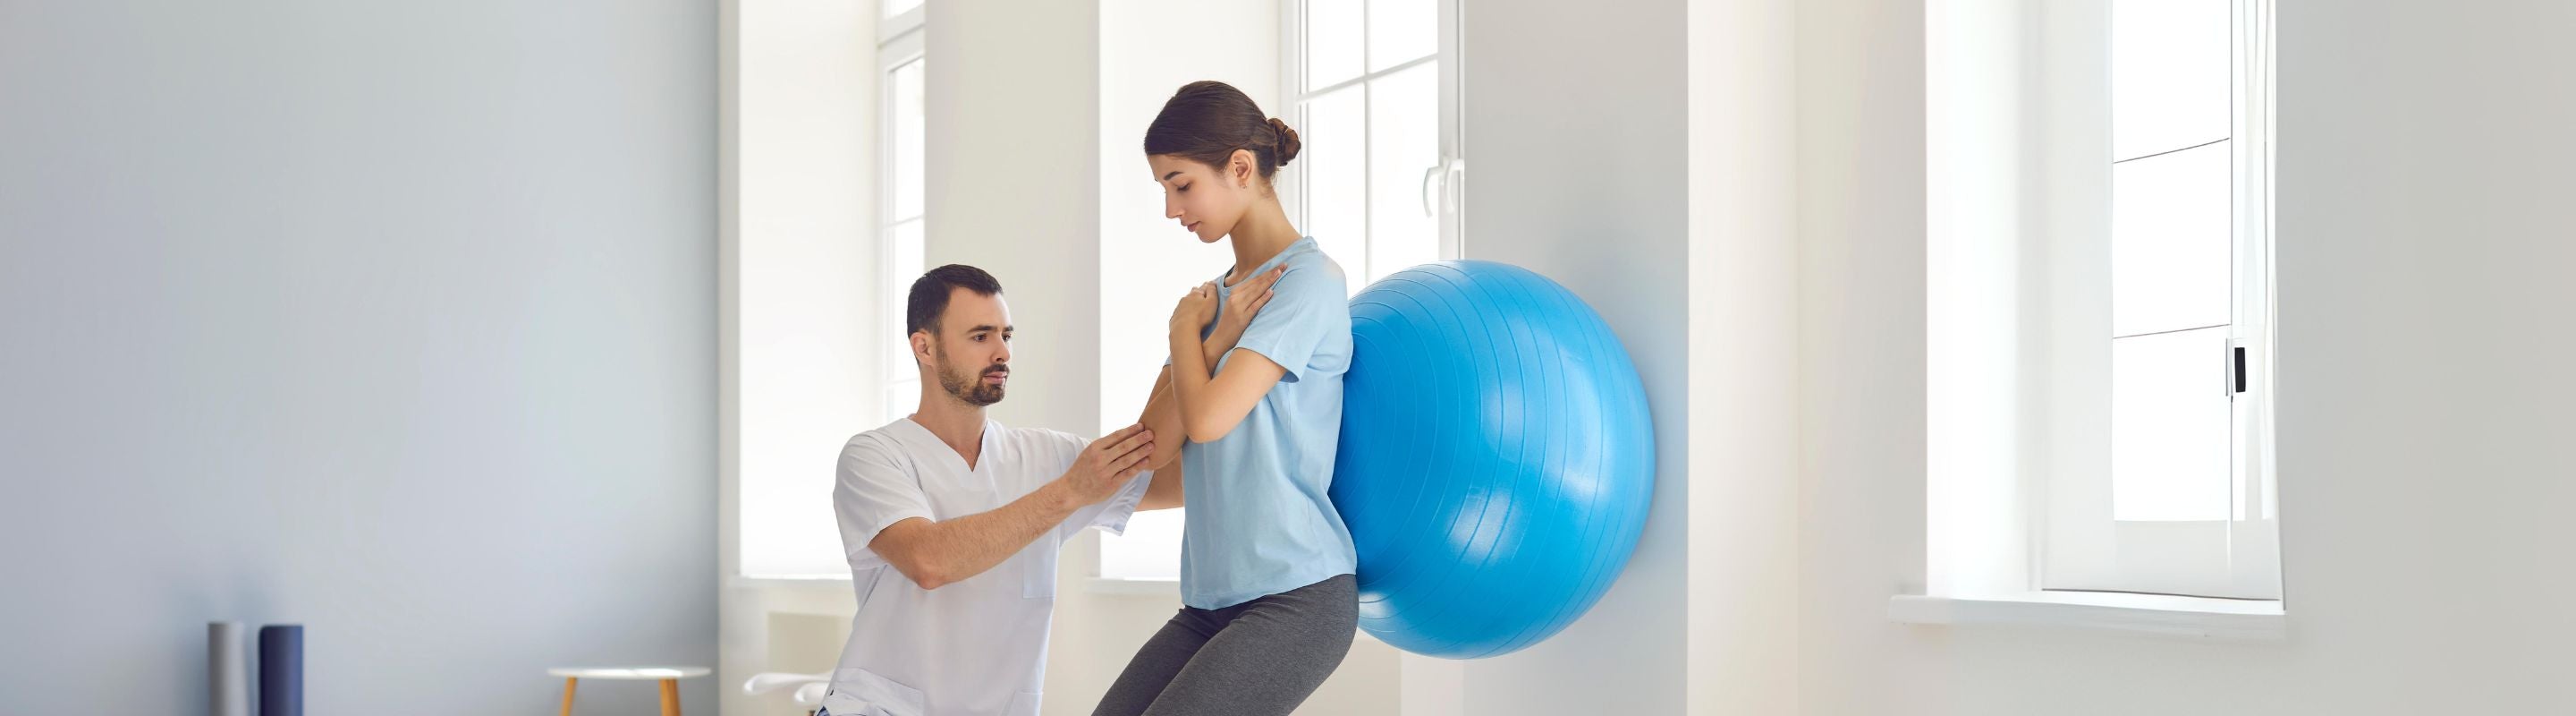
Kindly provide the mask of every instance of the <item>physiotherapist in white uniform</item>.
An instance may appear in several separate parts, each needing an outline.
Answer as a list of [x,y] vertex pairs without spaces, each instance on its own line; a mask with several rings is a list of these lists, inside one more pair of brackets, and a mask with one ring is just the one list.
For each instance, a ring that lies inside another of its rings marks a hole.
[[[1178,441],[1160,446],[1145,425],[1177,418],[1157,400],[1144,421],[1089,442],[1055,430],[1007,427],[986,417],[985,408],[1002,400],[1011,368],[1009,342],[1013,329],[998,280],[972,266],[948,265],[927,272],[911,288],[907,305],[908,340],[921,376],[920,406],[912,416],[850,438],[839,457],[834,503],[858,601],[851,632],[821,711],[832,716],[1031,716],[1038,713],[1060,546],[1082,528],[1121,532],[1133,510],[1176,508],[1183,503]],[[1210,349],[1221,356],[1267,297],[1265,290],[1226,309],[1246,316],[1209,337]]]

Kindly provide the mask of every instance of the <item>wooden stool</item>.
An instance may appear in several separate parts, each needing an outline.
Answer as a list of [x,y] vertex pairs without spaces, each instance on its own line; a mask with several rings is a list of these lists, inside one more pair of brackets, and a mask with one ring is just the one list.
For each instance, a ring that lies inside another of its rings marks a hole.
[[630,680],[656,680],[660,682],[661,707],[663,716],[681,716],[677,679],[706,676],[712,671],[704,667],[634,667],[630,668],[553,668],[548,670],[549,675],[566,679],[561,716],[571,716],[574,696],[578,679]]

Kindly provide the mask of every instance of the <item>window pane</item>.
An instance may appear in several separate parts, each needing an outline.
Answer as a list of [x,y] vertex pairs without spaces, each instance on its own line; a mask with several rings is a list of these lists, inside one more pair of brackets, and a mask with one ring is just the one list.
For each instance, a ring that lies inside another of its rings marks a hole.
[[2231,0],[2114,0],[2112,22],[2113,158],[2128,159],[2229,138],[2231,129]]
[[1353,290],[1403,268],[1438,260],[1439,220],[1425,212],[1424,177],[1439,161],[1439,118],[1438,65],[1434,62],[1416,66],[1369,82],[1369,129],[1370,179],[1368,264],[1363,275],[1357,266],[1343,266],[1355,279]]
[[2226,348],[2230,329],[2222,327],[2113,340],[2112,419],[2112,496],[2115,521],[2193,521],[2229,519],[2231,500],[2231,399],[2227,391]]
[[[1366,276],[1367,218],[1366,116],[1364,109],[1364,86],[1352,86],[1305,102],[1306,127],[1300,128],[1302,150],[1296,161],[1303,178],[1302,200],[1308,219],[1303,231],[1316,238],[1318,245],[1351,276]],[[1355,293],[1365,282],[1351,282],[1350,287]]]
[[890,423],[908,416],[919,407],[919,384],[917,379],[893,382],[884,389],[883,407],[885,412],[882,418],[883,422]]
[[1105,578],[1122,579],[1178,579],[1180,550],[1183,530],[1184,509],[1133,513],[1123,535],[1102,534],[1100,575]]
[[898,303],[908,298],[909,283],[928,269],[925,263],[925,232],[924,221],[919,218],[897,223],[891,230],[892,246],[890,269],[893,275],[900,278],[899,285],[888,287]]
[[922,5],[923,0],[884,0],[883,6],[883,17],[892,18],[900,15]]
[[[902,338],[910,284],[924,272],[924,221],[916,219],[895,225],[887,230],[889,264],[885,269],[886,283],[883,293],[887,308],[889,332],[896,334],[871,338],[883,340],[887,350],[883,359],[884,373],[888,381],[901,382],[916,379],[915,361],[911,357],[909,343]],[[902,415],[911,411],[913,400],[907,396],[901,403]],[[899,407],[889,403],[889,410]]]
[[900,66],[891,72],[889,92],[894,103],[891,116],[894,160],[892,220],[902,220],[924,215],[926,141],[924,93],[924,60],[916,60]]
[[1363,0],[1306,0],[1304,35],[1305,89],[1309,91],[1360,76],[1363,64]]
[[2118,337],[2231,323],[2232,249],[2232,183],[2230,142],[2221,143],[2117,164],[2113,167],[2113,335]]
[[1368,65],[1370,73],[1435,54],[1438,48],[1437,6],[1433,0],[1368,0]]

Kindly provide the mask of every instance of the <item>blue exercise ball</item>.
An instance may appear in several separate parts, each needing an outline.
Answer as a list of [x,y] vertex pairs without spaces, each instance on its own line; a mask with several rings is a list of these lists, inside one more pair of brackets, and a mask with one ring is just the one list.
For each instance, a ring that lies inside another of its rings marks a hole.
[[1567,289],[1527,269],[1494,262],[1458,261],[1421,265],[1385,277],[1351,299],[1354,353],[1345,381],[1345,407],[1330,496],[1349,528],[1357,551],[1360,626],[1378,639],[1413,653],[1456,659],[1488,657],[1519,650],[1555,634],[1587,611],[1622,571],[1640,536],[1654,486],[1653,431],[1642,384],[1629,356],[1600,316]]

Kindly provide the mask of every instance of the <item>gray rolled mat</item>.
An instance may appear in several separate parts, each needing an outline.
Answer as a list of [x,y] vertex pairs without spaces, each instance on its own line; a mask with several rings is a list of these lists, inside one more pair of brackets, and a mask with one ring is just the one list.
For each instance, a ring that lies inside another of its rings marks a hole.
[[238,622],[213,622],[208,625],[209,680],[212,716],[251,716],[248,660],[244,625]]

